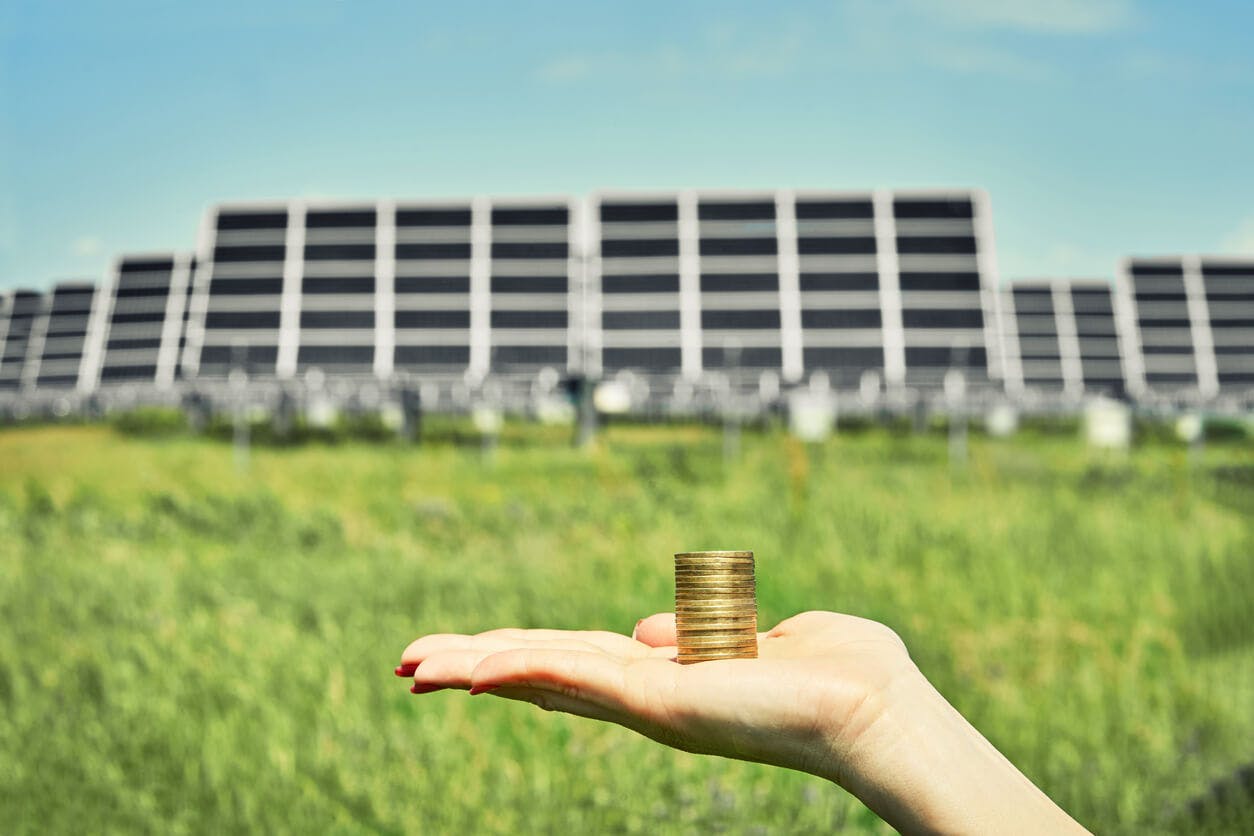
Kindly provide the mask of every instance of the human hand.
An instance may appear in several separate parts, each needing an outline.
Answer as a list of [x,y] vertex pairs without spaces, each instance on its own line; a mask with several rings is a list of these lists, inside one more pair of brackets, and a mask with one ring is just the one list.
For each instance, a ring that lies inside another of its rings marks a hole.
[[617,723],[674,748],[789,767],[822,776],[845,787],[902,832],[1056,832],[1082,829],[1033,785],[935,691],[912,662],[903,643],[892,630],[873,621],[830,612],[807,612],[786,620],[759,637],[759,658],[676,664],[675,616],[663,613],[641,620],[631,638],[612,632],[502,629],[474,635],[440,634],[421,637],[406,648],[396,675],[413,678],[415,694],[453,688],[529,702],[539,707]]
[[849,750],[862,729],[873,723],[895,681],[918,676],[904,645],[892,631],[876,622],[837,613],[811,612],[796,616],[759,635],[759,658],[676,665],[675,618],[663,613],[640,621],[633,638],[611,632],[502,629],[476,635],[430,635],[406,647],[398,673],[413,676],[415,693],[455,687],[530,702],[544,708],[618,723],[658,741],[683,750],[775,764],[830,776],[833,758]]

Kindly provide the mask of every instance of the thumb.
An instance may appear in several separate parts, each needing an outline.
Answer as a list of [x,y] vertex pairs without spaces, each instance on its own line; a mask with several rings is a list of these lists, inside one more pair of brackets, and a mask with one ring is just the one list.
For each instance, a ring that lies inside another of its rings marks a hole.
[[667,647],[676,645],[676,622],[674,613],[660,613],[646,617],[638,622],[632,636],[635,640],[652,647]]

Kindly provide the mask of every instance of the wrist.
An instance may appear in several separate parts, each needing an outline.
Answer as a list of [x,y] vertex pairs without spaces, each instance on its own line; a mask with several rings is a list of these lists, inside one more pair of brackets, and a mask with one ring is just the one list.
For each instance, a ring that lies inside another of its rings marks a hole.
[[913,665],[868,695],[841,725],[840,732],[829,736],[831,756],[827,770],[820,774],[844,787],[896,828],[905,833],[970,833],[1083,831],[955,710]]

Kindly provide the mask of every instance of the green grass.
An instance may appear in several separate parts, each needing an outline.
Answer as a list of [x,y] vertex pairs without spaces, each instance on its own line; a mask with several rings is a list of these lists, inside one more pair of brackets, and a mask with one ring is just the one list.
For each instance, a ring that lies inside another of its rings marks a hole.
[[343,443],[254,450],[248,474],[236,473],[229,445],[180,435],[145,440],[98,427],[23,428],[0,431],[0,829],[6,832],[419,832],[582,833],[886,831],[883,824],[844,791],[808,775],[672,752],[623,730],[495,699],[454,693],[415,697],[390,673],[402,647],[418,634],[511,625],[630,630],[639,616],[671,607],[670,554],[700,547],[756,550],[763,625],[805,609],[834,609],[882,620],[898,630],[936,685],[1026,773],[1087,826],[1107,834],[1251,830],[1249,805],[1188,820],[1184,805],[1254,757],[1254,449],[1211,446],[1200,461],[1171,446],[1145,446],[1124,460],[1091,457],[1069,436],[972,441],[971,463],[960,473],[949,469],[943,439],[868,432],[809,450],[773,433],[745,435],[741,459],[725,469],[718,434],[697,427],[619,427],[590,452],[572,451],[550,434],[513,427],[491,461],[472,446]]

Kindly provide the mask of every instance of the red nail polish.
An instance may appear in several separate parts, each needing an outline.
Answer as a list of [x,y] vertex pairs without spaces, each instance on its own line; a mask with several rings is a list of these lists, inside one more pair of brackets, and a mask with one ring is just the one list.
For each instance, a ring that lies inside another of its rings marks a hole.
[[423,683],[416,683],[411,687],[410,692],[414,694],[420,694],[431,693],[442,689],[439,686]]
[[407,663],[396,667],[394,672],[397,677],[409,677],[413,675],[419,666],[418,663]]
[[495,685],[486,685],[482,686],[474,686],[469,689],[469,695],[476,695],[494,690],[500,686]]

